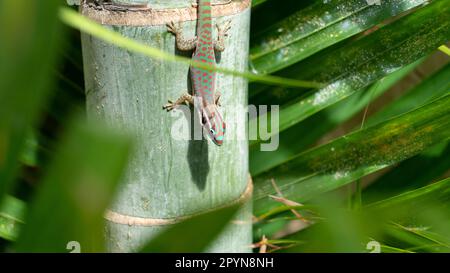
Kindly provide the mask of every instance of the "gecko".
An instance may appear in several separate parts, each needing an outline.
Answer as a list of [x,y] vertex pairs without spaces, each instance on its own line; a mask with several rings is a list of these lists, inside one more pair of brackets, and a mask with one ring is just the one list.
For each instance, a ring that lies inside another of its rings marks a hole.
[[[221,93],[215,90],[215,82],[216,72],[190,66],[190,72],[193,94],[185,93],[175,101],[168,100],[169,103],[163,106],[163,109],[170,111],[182,104],[188,103],[193,105],[198,114],[203,129],[214,143],[219,146],[223,144],[226,127],[226,125],[218,108],[220,105],[219,101]],[[217,24],[218,36],[214,41],[212,35],[213,30],[211,6],[211,0],[199,0],[197,8],[198,9],[196,37],[188,39],[185,38],[181,26],[172,22],[167,25],[168,31],[176,36],[176,47],[182,51],[189,51],[193,50],[192,60],[215,66],[216,58],[215,52],[223,52],[225,49],[225,40],[231,27],[231,22],[227,21],[222,27]]]

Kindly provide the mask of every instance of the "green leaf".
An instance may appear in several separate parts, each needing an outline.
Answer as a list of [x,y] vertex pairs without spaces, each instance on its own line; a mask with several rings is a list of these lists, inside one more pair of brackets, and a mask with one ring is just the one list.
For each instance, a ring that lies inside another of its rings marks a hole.
[[448,198],[450,195],[450,178],[446,179],[418,189],[403,193],[399,195],[380,201],[370,204],[366,207],[370,209],[385,210],[391,208],[398,208],[405,205],[412,206],[421,207],[417,204],[424,202],[436,201],[444,197]]
[[446,248],[450,251],[450,243],[449,238],[443,237],[436,233],[428,231],[426,228],[411,228],[405,227],[399,224],[396,224],[396,226],[406,231],[410,232],[414,234],[430,241],[436,244]]
[[254,198],[254,212],[256,216],[263,214],[278,205],[267,196],[270,194],[276,194],[271,182],[273,177],[285,198],[300,202],[310,199],[322,193],[338,188],[359,178],[410,157],[437,143],[448,140],[450,135],[450,94],[449,94],[418,109],[375,126],[344,136],[326,144],[298,155],[290,160],[259,175],[254,178],[255,185]]
[[407,250],[390,246],[381,244],[381,252],[384,253],[414,253],[414,252]]
[[[427,231],[428,228],[424,227],[407,227],[397,223],[392,223],[385,228],[385,233],[388,237],[389,244],[401,245],[403,250],[410,252],[449,252],[449,246],[445,243],[446,239],[441,237],[433,232]],[[387,248],[384,252],[389,250]]]
[[450,142],[438,144],[428,149],[416,156],[401,162],[394,168],[381,176],[363,190],[362,195],[363,204],[367,204],[388,198],[399,194],[403,192],[412,190],[419,188],[440,177],[449,170],[450,166]]
[[[423,186],[441,175],[450,168],[450,158],[447,156],[450,150],[450,145],[443,143],[413,158],[400,163],[397,167],[380,177],[363,191],[363,201],[368,202],[394,195],[406,190],[409,190]],[[450,65],[449,63],[435,73],[427,78],[414,88],[398,99],[382,108],[381,110],[373,115],[366,121],[366,125],[370,126],[407,112],[449,92],[450,88],[450,83],[448,80],[450,77]]]
[[[269,124],[260,124],[261,131],[272,132],[268,135],[273,135],[289,128],[317,112],[347,97],[377,80],[424,56],[437,48],[441,44],[447,40],[450,35],[450,17],[445,15],[450,13],[449,0],[437,0],[413,13],[400,19],[361,39],[332,51],[325,55],[316,55],[299,64],[299,66],[286,71],[286,74],[302,72],[302,79],[309,80],[313,79],[319,82],[329,82],[327,86],[315,92],[310,92],[286,105],[280,109],[279,130],[272,131]],[[254,127],[258,119],[251,119],[250,123]],[[266,113],[269,121],[271,113]]]
[[61,27],[56,15],[58,7],[61,2],[57,0],[51,0],[43,2],[39,1],[19,0],[15,1],[0,1],[0,24],[5,27],[0,28],[0,36],[2,40],[0,44],[0,183],[0,199],[12,188],[14,179],[19,169],[19,161],[26,143],[27,134],[39,119],[41,110],[49,95],[52,71],[57,59],[56,49],[62,36]]
[[380,96],[396,83],[420,64],[422,59],[397,71],[389,75],[375,83],[364,91],[355,93],[349,97],[321,111],[279,134],[280,144],[278,149],[273,152],[261,151],[260,146],[256,144],[250,146],[250,169],[253,176],[259,174],[263,171],[280,164],[306,149],[310,145],[316,141],[322,136],[337,126],[341,124],[363,109],[366,105]]
[[[448,252],[450,248],[450,244],[448,228],[450,223],[448,221],[448,208],[442,204],[447,204],[450,199],[450,178],[437,182],[417,189],[402,193],[396,196],[372,203],[364,207],[364,210],[369,211],[383,213],[384,216],[395,222],[386,226],[386,233],[397,240],[399,240],[407,245],[407,249],[415,251],[442,252]],[[444,233],[438,233],[440,225]]]
[[367,252],[366,245],[370,238],[381,234],[378,215],[369,215],[359,210],[351,210],[344,208],[340,197],[334,193],[323,195],[316,199],[317,210],[321,219],[313,223],[307,228],[294,233],[285,238],[303,241],[305,243],[286,250],[288,252]]
[[61,143],[48,173],[41,184],[34,201],[30,205],[26,220],[16,245],[16,250],[20,252],[67,252],[66,245],[73,240],[81,244],[81,252],[104,252],[103,237],[104,224],[103,215],[105,210],[111,201],[116,187],[127,162],[130,143],[127,138],[97,124],[89,124],[75,123]]
[[426,0],[384,0],[380,6],[367,4],[367,1],[353,0],[333,0],[325,2],[318,1],[314,4],[297,12],[279,23],[262,32],[252,40],[252,44],[250,52],[250,58],[252,69],[258,73],[263,74],[272,73],[295,63],[327,47],[363,31],[387,19],[427,2]]
[[252,6],[254,7],[259,5],[269,0],[252,0]]
[[23,201],[8,195],[4,197],[0,206],[0,237],[9,240],[13,240],[17,239],[19,232],[20,227],[24,222],[26,205]]
[[407,112],[412,110],[434,99],[444,95],[449,92],[450,88],[450,67],[450,63],[449,63],[423,81],[398,99],[391,103],[385,106],[378,112],[366,120],[366,126],[370,126]]
[[448,46],[443,45],[439,47],[439,51],[440,49],[441,51],[449,56],[450,56],[450,48],[446,47]]
[[37,161],[38,142],[35,130],[28,130],[28,131],[25,142],[20,161],[25,165],[28,166],[36,167],[38,159]]
[[172,253],[201,252],[205,250],[208,246],[221,232],[229,224],[235,224],[233,223],[229,223],[240,207],[235,205],[199,215],[172,226],[163,231],[143,247],[139,252],[154,253],[152,252]]

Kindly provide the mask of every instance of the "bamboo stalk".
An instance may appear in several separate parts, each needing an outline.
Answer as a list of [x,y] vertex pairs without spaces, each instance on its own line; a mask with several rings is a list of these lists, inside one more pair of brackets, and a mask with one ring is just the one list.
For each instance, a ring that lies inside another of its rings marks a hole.
[[[227,124],[227,137],[223,146],[217,147],[209,139],[197,140],[175,139],[172,131],[179,125],[194,124],[198,121],[182,112],[170,114],[161,109],[168,99],[174,99],[189,89],[189,67],[184,64],[170,63],[148,58],[116,47],[96,39],[83,33],[82,39],[88,118],[102,118],[112,125],[137,136],[134,154],[116,199],[107,216],[106,234],[109,252],[125,252],[134,251],[165,227],[191,215],[206,211],[232,203],[242,197],[248,186],[248,143],[246,136],[246,113],[235,109],[245,109],[247,102],[247,80],[218,74],[216,85],[221,94],[222,113]],[[174,54],[189,55],[176,50],[174,38],[166,29],[165,23],[174,18],[164,16],[164,10],[183,9],[191,7],[191,0],[172,0],[168,1],[149,1],[149,6],[156,5],[160,18],[150,18],[145,25],[123,25],[124,17],[133,18],[133,11],[116,13],[121,19],[120,24],[114,24],[109,17],[105,26],[129,37]],[[250,0],[236,0],[213,8],[213,14],[220,15],[213,20],[219,23],[232,20],[232,27],[227,42],[227,49],[219,57],[220,65],[242,71],[247,69],[249,34]],[[249,252],[251,241],[251,203],[247,202],[235,219],[209,248],[207,252]],[[195,35],[196,19],[191,15],[179,19],[187,35]],[[223,16],[219,9],[228,9],[230,4],[245,8]],[[81,12],[90,16],[96,13],[94,20],[103,21],[95,10],[84,7]],[[182,138],[188,138],[192,133],[188,130],[177,135]],[[155,8],[147,16],[155,16]]]

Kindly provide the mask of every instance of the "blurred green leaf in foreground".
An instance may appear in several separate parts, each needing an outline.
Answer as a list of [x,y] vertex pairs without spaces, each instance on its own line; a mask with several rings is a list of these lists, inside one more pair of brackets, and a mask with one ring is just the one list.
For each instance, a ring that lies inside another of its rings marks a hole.
[[104,223],[103,216],[107,207],[110,203],[123,171],[127,163],[130,146],[130,142],[127,138],[97,124],[78,122],[72,125],[69,131],[62,141],[52,164],[35,197],[31,204],[18,240],[15,250],[21,252],[69,252],[66,248],[69,242],[74,241],[80,244],[82,252],[101,252],[105,251],[103,239]]

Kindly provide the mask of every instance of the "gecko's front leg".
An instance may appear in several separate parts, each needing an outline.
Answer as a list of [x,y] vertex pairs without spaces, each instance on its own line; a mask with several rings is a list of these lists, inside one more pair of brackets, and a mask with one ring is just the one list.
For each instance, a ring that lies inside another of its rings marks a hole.
[[176,45],[179,50],[186,51],[194,50],[196,46],[197,42],[197,37],[195,37],[191,39],[187,39],[184,37],[182,28],[180,24],[175,24],[174,22],[170,22],[172,23],[167,24],[168,31],[174,34],[176,38]]
[[227,21],[221,26],[218,24],[216,24],[218,35],[217,39],[214,43],[214,47],[216,51],[221,52],[223,52],[225,49],[225,38],[228,37],[228,32],[231,28],[231,21]]
[[193,96],[187,93],[186,93],[181,96],[174,102],[170,100],[169,100],[167,104],[163,106],[163,109],[169,111],[170,111],[174,109],[178,106],[182,104],[191,103],[189,104],[194,104],[194,100]]

